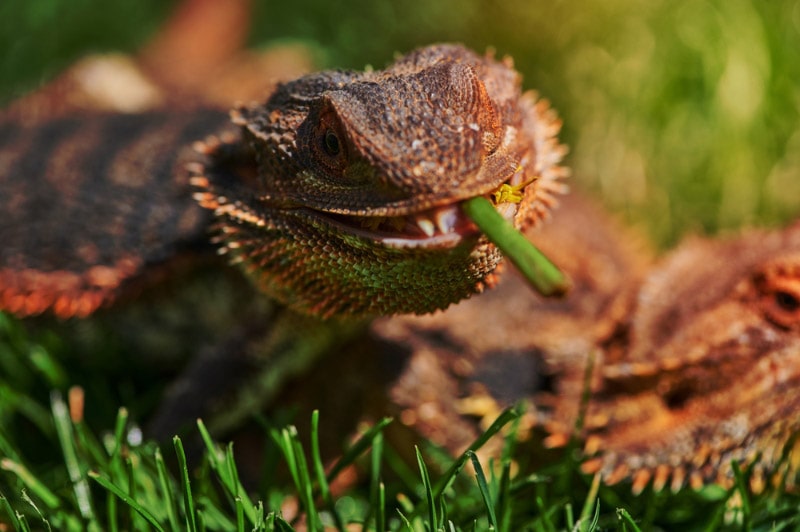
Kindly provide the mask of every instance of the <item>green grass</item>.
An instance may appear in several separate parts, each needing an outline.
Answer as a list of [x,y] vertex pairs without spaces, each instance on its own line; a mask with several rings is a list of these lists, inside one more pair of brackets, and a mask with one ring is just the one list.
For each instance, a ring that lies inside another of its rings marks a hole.
[[[509,477],[512,445],[499,460],[502,466],[485,473],[474,452],[519,415],[509,410],[460,458],[434,476],[418,448],[420,476],[409,484],[396,483],[387,489],[383,476],[409,478],[407,467],[395,457],[385,458],[382,431],[391,421],[387,419],[368,429],[326,470],[318,447],[318,414],[312,415],[309,447],[304,445],[294,427],[277,428],[264,426],[270,453],[279,454],[287,474],[274,476],[259,494],[249,493],[240,482],[232,445],[221,446],[214,442],[201,422],[197,423],[205,451],[198,463],[189,463],[180,437],[173,439],[173,449],[161,448],[152,442],[139,441],[140,431],[123,408],[110,428],[98,433],[91,431],[81,416],[73,416],[61,392],[52,391],[48,404],[7,401],[0,420],[0,452],[0,522],[19,530],[49,529],[54,530],[294,530],[294,523],[315,531],[328,527],[340,530],[353,523],[362,523],[366,529],[417,530],[483,530],[492,525],[495,529],[512,530],[515,492],[546,482],[545,477]],[[2,330],[6,342],[13,335],[20,352],[3,354],[18,357],[17,371],[29,385],[48,385],[46,374],[24,354],[40,347],[32,344],[13,324],[4,320]],[[354,463],[363,470],[366,481],[335,497],[331,493],[331,484]],[[33,442],[44,448],[50,462],[33,464],[28,447]],[[552,515],[523,517],[535,530],[552,522]],[[5,396],[25,397],[25,392],[7,381]],[[37,428],[34,438],[20,430],[9,430],[29,423]],[[295,516],[284,515],[280,509],[293,504],[299,509]],[[164,456],[169,452],[173,457],[175,474],[169,473]],[[468,461],[477,473],[473,481],[464,471]],[[44,352],[45,365],[58,365]]]
[[[414,450],[394,447],[383,438],[393,420],[387,419],[362,430],[360,436],[343,447],[333,463],[323,461],[320,445],[319,415],[297,420],[300,429],[261,419],[261,454],[267,457],[257,485],[244,485],[240,474],[255,466],[252,459],[237,460],[235,445],[215,442],[201,422],[183,439],[196,440],[203,453],[188,453],[181,438],[161,444],[141,439],[141,430],[124,408],[92,428],[82,415],[73,415],[62,391],[53,388],[51,374],[60,362],[10,320],[0,318],[0,345],[11,345],[0,354],[0,525],[13,530],[401,530],[499,530],[503,531],[608,530],[794,530],[800,523],[800,501],[797,494],[776,489],[760,496],[747,493],[747,471],[740,472],[736,486],[727,491],[717,487],[656,493],[649,489],[635,498],[626,484],[609,488],[578,472],[575,454],[569,451],[543,467],[532,468],[531,462],[539,461],[527,443],[517,438],[519,409],[508,410],[458,458],[424,441]],[[479,461],[480,450],[491,438],[504,438],[502,454]],[[88,413],[96,407],[88,396],[81,413]],[[417,456],[408,463],[401,455]]]

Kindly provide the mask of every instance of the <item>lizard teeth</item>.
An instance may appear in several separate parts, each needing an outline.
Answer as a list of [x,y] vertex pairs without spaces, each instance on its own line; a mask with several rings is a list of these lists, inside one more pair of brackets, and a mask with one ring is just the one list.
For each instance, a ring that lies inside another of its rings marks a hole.
[[414,219],[416,226],[428,237],[432,237],[438,234],[448,234],[455,231],[458,221],[458,211],[456,207],[452,206],[444,208],[438,209],[434,212],[418,216]]
[[436,227],[432,221],[426,218],[417,218],[416,223],[422,232],[429,237],[433,237],[436,231]]
[[454,231],[458,220],[458,210],[454,207],[449,207],[437,211],[435,215],[436,224],[440,232],[444,234],[450,233]]
[[[338,224],[344,229],[352,231],[365,238],[379,241],[384,245],[392,247],[443,247],[454,246],[467,237],[476,237],[479,233],[477,228],[463,213],[459,204],[439,206],[415,213],[385,216],[376,216],[329,214],[328,216],[331,221]],[[215,199],[222,205],[220,197]]]

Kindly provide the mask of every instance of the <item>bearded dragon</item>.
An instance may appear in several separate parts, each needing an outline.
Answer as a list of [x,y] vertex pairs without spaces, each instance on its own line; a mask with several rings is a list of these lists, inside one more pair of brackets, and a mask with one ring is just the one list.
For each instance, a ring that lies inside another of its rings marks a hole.
[[[212,96],[169,74],[168,63],[195,64],[191,70],[212,71],[207,57],[184,59],[183,38],[156,37],[155,41],[170,44],[135,61],[113,62],[99,83],[86,83],[86,65],[14,104],[0,116],[0,207],[6,219],[0,230],[0,309],[23,317],[49,313],[63,319],[110,314],[114,328],[122,328],[115,302],[129,301],[142,292],[152,295],[163,278],[190,278],[193,270],[208,270],[215,253],[243,266],[255,288],[241,298],[258,299],[257,292],[268,295],[267,311],[239,302],[231,305],[236,342],[217,335],[212,341],[220,344],[205,367],[240,367],[250,375],[254,359],[265,358],[270,391],[281,373],[281,360],[295,372],[363,327],[364,320],[379,315],[428,312],[442,308],[493,285],[501,254],[463,213],[459,204],[470,197],[487,196],[506,183],[520,195],[497,203],[497,209],[518,228],[538,223],[554,203],[567,172],[559,163],[566,150],[555,138],[561,124],[545,100],[521,89],[521,79],[510,60],[479,55],[457,45],[434,45],[414,51],[380,71],[324,71],[272,86],[258,100],[225,113],[216,106],[217,86]],[[118,78],[134,80],[129,98],[138,102],[121,110],[103,87]],[[252,386],[241,403],[259,405],[271,392]],[[192,9],[214,10],[216,3],[189,1],[180,15],[195,20]],[[191,367],[184,382],[220,372]],[[177,407],[198,402],[180,394],[169,403]],[[226,410],[225,426],[240,418]],[[186,29],[199,25],[184,23],[167,25]]]
[[[520,202],[499,205],[519,228],[540,219],[553,202],[565,172],[558,164],[564,150],[554,138],[560,124],[544,102],[520,91],[520,80],[509,61],[500,62],[448,44],[413,51],[382,72],[319,72],[279,86],[264,102],[236,108],[231,115],[235,129],[226,128],[222,113],[198,109],[177,113],[71,115],[30,125],[10,118],[3,121],[0,151],[4,222],[0,235],[5,244],[0,255],[0,307],[23,316],[51,310],[61,317],[84,316],[114,299],[152,263],[167,261],[176,249],[202,240],[210,223],[218,235],[219,251],[246,265],[263,291],[294,310],[317,316],[369,316],[411,312],[422,313],[441,308],[483,289],[501,256],[460,211],[461,200],[491,193],[505,183],[515,186],[530,182]],[[213,214],[213,221],[194,204],[192,197]]]
[[798,463],[794,437],[800,426],[800,222],[781,230],[751,232],[715,240],[691,238],[657,263],[635,237],[579,198],[567,198],[550,225],[530,233],[540,248],[560,264],[573,280],[574,289],[563,301],[544,301],[525,291],[520,277],[508,274],[495,290],[434,315],[377,321],[371,333],[386,350],[405,353],[404,362],[386,386],[390,400],[388,411],[418,432],[458,454],[482,432],[480,421],[491,422],[501,409],[524,399],[530,404],[525,423],[536,433],[544,432],[544,445],[558,448],[577,438],[583,452],[582,470],[613,484],[627,479],[637,494],[650,484],[656,491],[668,487],[676,491],[687,484],[697,488],[711,481],[726,487],[735,482],[731,463],[750,468],[750,488],[762,491],[770,481],[793,485]]

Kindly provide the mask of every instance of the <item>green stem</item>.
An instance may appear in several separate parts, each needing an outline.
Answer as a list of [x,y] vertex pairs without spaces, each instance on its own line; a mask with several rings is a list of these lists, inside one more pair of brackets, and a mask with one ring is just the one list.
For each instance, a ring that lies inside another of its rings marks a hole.
[[568,278],[521,233],[500,215],[492,204],[490,200],[482,196],[478,196],[467,200],[462,203],[463,210],[489,239],[497,246],[539,293],[545,296],[560,296],[566,293],[570,286]]

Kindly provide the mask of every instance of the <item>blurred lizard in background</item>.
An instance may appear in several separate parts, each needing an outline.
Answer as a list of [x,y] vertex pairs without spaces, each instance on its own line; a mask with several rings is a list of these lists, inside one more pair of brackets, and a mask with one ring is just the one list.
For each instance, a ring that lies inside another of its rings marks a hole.
[[630,478],[635,493],[652,484],[656,490],[715,482],[727,487],[735,481],[731,463],[752,467],[750,487],[759,492],[770,482],[791,486],[796,482],[798,455],[793,445],[800,426],[800,222],[781,230],[746,232],[740,236],[708,240],[692,237],[653,266],[639,238],[611,222],[583,199],[567,197],[551,223],[530,235],[571,277],[575,286],[563,301],[545,301],[526,291],[523,281],[515,274],[507,275],[495,290],[434,315],[380,320],[372,326],[373,340],[387,350],[403,354],[404,363],[387,386],[391,400],[390,412],[424,436],[460,454],[502,410],[525,398],[530,403],[524,424],[544,437],[545,447],[564,447],[574,438],[581,443],[584,473],[599,473],[607,484]]

